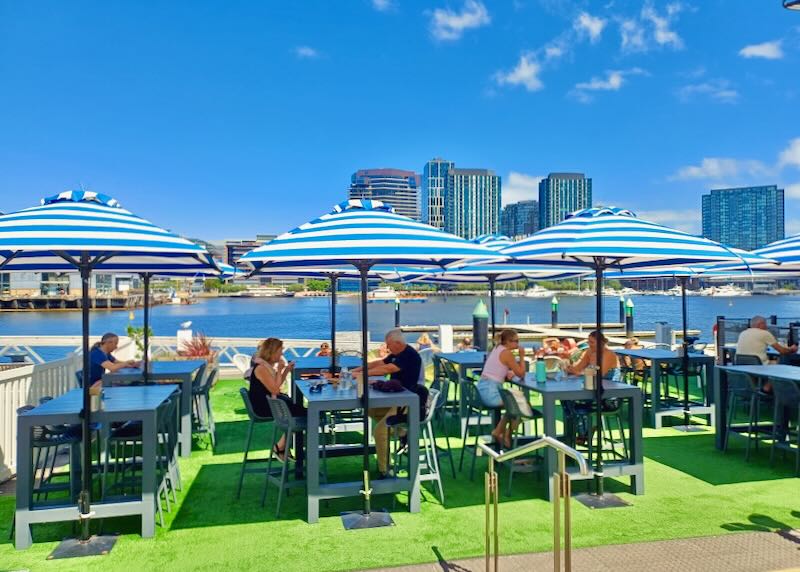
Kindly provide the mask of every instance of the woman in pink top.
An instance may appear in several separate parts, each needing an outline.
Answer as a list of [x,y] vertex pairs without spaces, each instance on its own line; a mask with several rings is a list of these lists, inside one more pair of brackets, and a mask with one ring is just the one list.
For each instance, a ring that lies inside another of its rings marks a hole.
[[[519,337],[515,331],[506,329],[500,333],[499,342],[488,356],[484,365],[477,388],[484,405],[490,408],[498,408],[502,406],[502,399],[499,392],[500,386],[508,378],[513,376],[524,377],[525,373],[524,348],[519,345]],[[492,432],[492,434],[496,441],[510,447],[512,434],[519,422],[509,420],[503,417]],[[519,356],[516,360],[511,352],[518,349]]]

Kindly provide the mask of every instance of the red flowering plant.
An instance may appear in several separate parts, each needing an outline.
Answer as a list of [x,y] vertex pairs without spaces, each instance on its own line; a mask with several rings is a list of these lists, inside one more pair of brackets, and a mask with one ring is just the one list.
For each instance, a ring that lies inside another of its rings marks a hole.
[[191,340],[183,341],[178,348],[178,355],[182,357],[196,359],[200,358],[205,359],[210,363],[216,360],[218,352],[213,349],[213,339],[209,338],[203,332],[199,332],[192,336]]

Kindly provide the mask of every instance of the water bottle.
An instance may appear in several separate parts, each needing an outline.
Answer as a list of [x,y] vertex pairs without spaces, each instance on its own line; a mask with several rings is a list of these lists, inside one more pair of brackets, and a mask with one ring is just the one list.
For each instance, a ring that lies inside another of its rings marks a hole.
[[535,367],[535,377],[537,383],[542,383],[546,381],[546,375],[547,375],[545,363],[543,359],[537,359]]
[[350,377],[350,373],[348,367],[343,367],[340,372],[340,378],[341,376],[340,384],[341,390],[345,390],[349,389]]

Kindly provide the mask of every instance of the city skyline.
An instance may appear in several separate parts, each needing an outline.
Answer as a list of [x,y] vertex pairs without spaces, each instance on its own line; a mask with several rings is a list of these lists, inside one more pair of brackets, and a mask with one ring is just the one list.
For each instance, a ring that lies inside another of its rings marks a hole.
[[[301,6],[174,4],[155,11],[145,6],[92,4],[40,6],[20,3],[6,5],[0,25],[0,72],[7,87],[0,95],[3,129],[0,136],[0,212],[36,205],[41,197],[78,187],[113,195],[125,207],[181,234],[213,240],[286,231],[325,212],[342,199],[343,182],[363,165],[391,165],[419,172],[431,157],[445,157],[459,165],[487,167],[502,177],[503,203],[536,198],[539,180],[550,171],[581,171],[593,178],[594,203],[627,207],[640,216],[697,234],[701,233],[701,196],[716,188],[775,185],[785,190],[786,235],[800,233],[800,82],[797,75],[800,18],[775,3],[617,1],[604,3],[522,0],[503,6],[472,0],[431,3],[365,0],[341,6],[311,1]],[[388,91],[381,82],[354,80],[383,72],[399,78]]]

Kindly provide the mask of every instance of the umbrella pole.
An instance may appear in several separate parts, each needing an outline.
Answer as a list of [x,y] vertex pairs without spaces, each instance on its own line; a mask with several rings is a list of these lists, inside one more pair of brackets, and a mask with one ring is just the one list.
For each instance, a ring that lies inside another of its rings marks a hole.
[[496,334],[496,328],[495,305],[495,288],[496,276],[490,274],[489,279],[490,296],[491,318],[491,322],[492,344],[493,346],[495,344]]
[[82,443],[83,457],[81,483],[81,490],[79,498],[79,504],[81,519],[80,541],[88,541],[90,536],[89,528],[91,507],[92,469],[91,464],[92,460],[90,427],[91,421],[90,394],[90,388],[92,381],[90,377],[89,320],[90,303],[89,292],[91,269],[87,253],[82,253],[80,271],[82,290],[82,341],[83,365]]
[[603,382],[602,367],[604,348],[602,341],[603,337],[603,305],[602,296],[603,272],[606,266],[605,257],[596,257],[594,261],[596,292],[596,360],[595,397],[597,446],[594,452],[595,456],[594,482],[595,486],[595,493],[578,495],[577,500],[583,504],[592,508],[610,508],[628,506],[627,502],[615,495],[604,492],[604,479],[602,458],[603,446],[602,415],[603,399]]
[[595,453],[595,491],[598,496],[602,497],[604,493],[604,486],[602,460],[603,441],[602,428],[602,369],[603,347],[602,341],[603,313],[602,295],[603,281],[603,260],[596,260],[596,365],[595,394],[597,447]]
[[89,321],[90,303],[89,291],[92,268],[88,253],[83,252],[77,267],[80,273],[82,292],[81,298],[83,382],[82,393],[83,401],[81,413],[81,447],[82,451],[81,466],[81,489],[78,499],[79,516],[81,524],[79,538],[65,538],[53,551],[47,559],[56,559],[109,554],[116,541],[117,535],[90,536],[92,474],[91,428],[90,375]]
[[150,284],[151,274],[147,273],[142,275],[144,283],[143,316],[143,360],[142,364],[143,368],[143,381],[147,384],[149,368],[149,324],[150,302]]
[[355,266],[360,271],[361,301],[362,370],[361,375],[363,385],[362,404],[364,414],[363,429],[363,488],[361,492],[364,496],[364,511],[345,512],[341,514],[344,527],[348,530],[389,526],[394,524],[389,513],[384,511],[376,512],[371,511],[371,499],[372,491],[369,480],[370,453],[369,446],[369,399],[368,352],[367,294],[368,290],[368,273],[371,266],[370,262],[361,262]]
[[331,296],[331,374],[335,375],[337,373],[336,356],[336,315],[337,293],[337,274],[330,274]]
[[683,384],[684,398],[683,408],[684,426],[676,426],[676,429],[688,432],[699,431],[704,431],[702,427],[691,425],[691,411],[689,403],[689,366],[688,345],[687,338],[688,334],[687,329],[687,307],[686,286],[688,277],[684,276],[679,277],[681,286],[682,300],[682,323],[683,331],[681,364],[683,376]]

